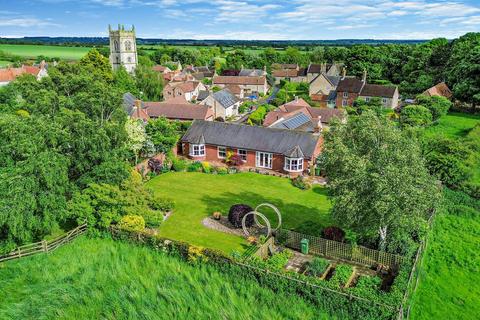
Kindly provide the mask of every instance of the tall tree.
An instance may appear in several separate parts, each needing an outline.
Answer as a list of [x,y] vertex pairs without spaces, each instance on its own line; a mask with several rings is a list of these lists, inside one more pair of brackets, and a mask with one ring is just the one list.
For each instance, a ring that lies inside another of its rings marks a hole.
[[378,241],[378,246],[381,250],[400,251],[405,250],[399,246],[398,238],[408,236],[409,240],[418,235],[424,227],[429,210],[433,208],[439,193],[434,180],[429,174],[420,153],[420,149],[415,140],[408,137],[388,120],[377,116],[371,111],[367,111],[346,123],[335,122],[325,136],[323,162],[329,181],[329,187],[333,203],[332,215],[339,225],[358,232],[363,238],[372,241]]

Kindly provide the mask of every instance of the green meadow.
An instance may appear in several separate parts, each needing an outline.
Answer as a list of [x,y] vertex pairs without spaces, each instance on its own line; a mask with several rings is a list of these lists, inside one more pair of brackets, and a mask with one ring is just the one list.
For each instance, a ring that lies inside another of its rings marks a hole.
[[41,55],[52,58],[59,58],[65,60],[78,60],[84,56],[91,48],[89,47],[77,47],[61,46],[39,45],[28,45],[6,44],[0,44],[0,51],[1,51],[25,58],[30,58],[35,59],[36,57]]

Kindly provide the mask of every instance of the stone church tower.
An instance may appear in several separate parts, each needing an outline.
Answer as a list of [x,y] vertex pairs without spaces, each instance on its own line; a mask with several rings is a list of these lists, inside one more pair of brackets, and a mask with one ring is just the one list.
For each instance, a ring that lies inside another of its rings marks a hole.
[[128,72],[132,73],[135,69],[137,65],[137,52],[135,30],[133,25],[131,30],[125,30],[124,25],[119,25],[117,30],[112,30],[109,24],[110,55],[110,62],[114,70],[117,70],[122,64]]

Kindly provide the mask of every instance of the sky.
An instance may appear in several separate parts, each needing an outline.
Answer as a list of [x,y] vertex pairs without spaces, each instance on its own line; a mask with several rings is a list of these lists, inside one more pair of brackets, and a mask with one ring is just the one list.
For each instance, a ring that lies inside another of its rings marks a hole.
[[430,39],[438,37],[455,38],[471,31],[480,31],[480,0],[459,1],[455,0],[438,1],[422,0],[238,0],[38,0],[0,0],[0,37],[45,36],[69,36],[73,37],[108,36],[108,25],[116,26],[121,23],[126,26],[135,25],[137,37],[148,38],[181,39],[227,39],[250,40],[318,40],[341,39]]

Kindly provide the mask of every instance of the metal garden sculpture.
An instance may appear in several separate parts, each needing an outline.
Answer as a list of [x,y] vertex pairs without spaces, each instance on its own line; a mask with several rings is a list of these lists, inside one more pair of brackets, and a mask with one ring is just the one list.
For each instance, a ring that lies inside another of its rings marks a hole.
[[[262,203],[255,208],[255,210],[248,213],[243,217],[242,222],[242,228],[246,236],[251,236],[245,223],[248,215],[253,215],[255,223],[259,228],[267,228],[267,237],[271,236],[272,230],[271,225],[269,219],[263,214],[258,211],[259,208],[264,207],[269,207],[274,210],[277,215],[278,219],[278,226],[272,231],[277,231],[281,227],[282,221],[281,214],[277,207],[271,204],[267,203]],[[264,224],[260,223],[258,218],[262,219]]]

